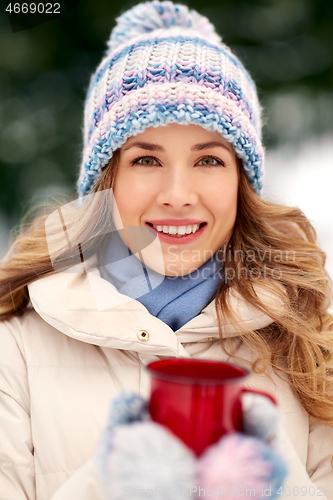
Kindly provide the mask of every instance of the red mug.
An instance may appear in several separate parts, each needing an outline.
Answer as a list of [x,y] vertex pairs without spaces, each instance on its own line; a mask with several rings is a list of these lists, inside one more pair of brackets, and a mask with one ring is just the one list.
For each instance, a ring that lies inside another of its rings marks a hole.
[[149,411],[153,420],[166,426],[198,455],[224,435],[231,432],[243,432],[243,425],[241,397],[246,392],[256,393],[267,397],[276,405],[275,399],[270,395],[264,392],[245,388],[243,384],[245,378],[249,373],[248,369],[229,363],[181,358],[170,358],[150,363],[147,367],[151,375],[151,393],[149,405]]

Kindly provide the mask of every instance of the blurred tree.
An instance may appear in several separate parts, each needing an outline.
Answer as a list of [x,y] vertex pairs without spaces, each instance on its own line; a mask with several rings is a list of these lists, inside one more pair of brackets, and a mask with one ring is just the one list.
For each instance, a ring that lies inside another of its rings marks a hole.
[[[4,8],[0,14],[0,212],[10,220],[10,225],[16,222],[31,202],[54,193],[74,193],[82,143],[81,132],[85,93],[91,74],[100,60],[107,39],[118,15],[137,3],[133,1],[80,0],[76,7],[62,17],[28,30],[12,33]],[[264,107],[266,124],[264,134],[265,143],[270,147],[284,141],[298,141],[310,135],[333,129],[333,2],[328,0],[190,0],[181,2],[205,15],[213,22],[226,43],[232,47],[256,80]]]

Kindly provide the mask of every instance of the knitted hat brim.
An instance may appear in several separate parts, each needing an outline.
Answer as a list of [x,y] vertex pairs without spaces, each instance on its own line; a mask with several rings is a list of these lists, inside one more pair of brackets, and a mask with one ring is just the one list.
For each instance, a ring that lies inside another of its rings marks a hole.
[[242,161],[244,169],[255,191],[259,194],[262,187],[262,164],[264,152],[260,140],[255,129],[246,113],[242,110],[237,102],[203,85],[192,83],[187,84],[183,81],[172,83],[152,83],[128,92],[106,112],[93,130],[83,156],[86,160],[81,167],[81,173],[78,183],[80,197],[87,194],[91,186],[99,177],[104,167],[109,163],[114,151],[122,146],[128,138],[143,132],[150,127],[166,126],[171,123],[199,125],[209,131],[216,131],[233,146],[236,154]]

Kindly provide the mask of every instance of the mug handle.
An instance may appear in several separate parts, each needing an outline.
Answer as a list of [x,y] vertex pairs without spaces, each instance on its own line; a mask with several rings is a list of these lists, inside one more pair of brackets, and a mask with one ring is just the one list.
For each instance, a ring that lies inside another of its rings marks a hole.
[[244,393],[251,393],[260,395],[265,397],[271,400],[272,403],[276,406],[277,406],[277,402],[275,398],[270,394],[264,391],[262,391],[254,389],[250,389],[243,387],[240,391],[239,395],[240,399],[241,397]]
[[243,421],[242,398],[243,394],[246,393],[258,394],[267,398],[276,406],[277,406],[277,402],[275,398],[267,392],[254,389],[250,389],[245,387],[242,387],[239,392],[237,398],[236,403],[234,407],[234,421],[236,420],[238,422],[238,426],[240,427],[239,431],[242,432],[244,431]]

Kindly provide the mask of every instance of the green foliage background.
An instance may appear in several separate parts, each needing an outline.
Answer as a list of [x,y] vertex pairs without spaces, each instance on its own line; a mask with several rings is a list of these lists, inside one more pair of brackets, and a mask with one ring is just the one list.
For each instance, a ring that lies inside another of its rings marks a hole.
[[[60,18],[39,26],[16,33],[12,32],[3,4],[0,13],[0,213],[9,227],[16,223],[30,204],[54,193],[74,193],[82,145],[81,132],[85,92],[91,75],[101,58],[108,37],[118,15],[137,3],[133,1],[80,0],[76,7]],[[291,141],[295,146],[309,137],[333,129],[333,0],[189,0],[181,2],[207,16],[214,24],[226,43],[232,47],[256,80],[265,114],[264,142],[268,148]]]

